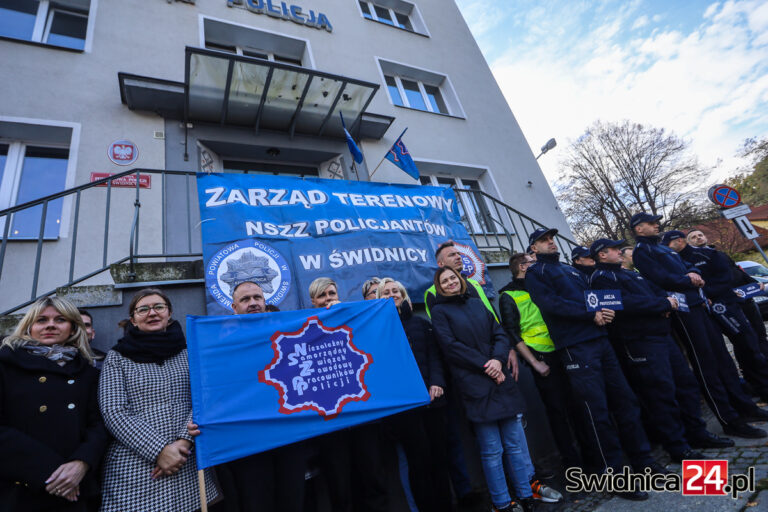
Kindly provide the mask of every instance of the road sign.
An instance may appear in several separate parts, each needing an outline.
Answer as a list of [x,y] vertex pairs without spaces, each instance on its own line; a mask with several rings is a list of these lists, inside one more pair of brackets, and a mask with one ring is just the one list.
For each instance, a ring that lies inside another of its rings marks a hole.
[[755,239],[760,236],[754,227],[751,223],[746,216],[740,216],[732,219],[736,226],[744,237],[748,239]]
[[740,216],[744,216],[751,213],[751,209],[748,205],[744,204],[739,205],[731,208],[725,209],[720,212],[723,217],[727,219],[732,219]]
[[709,198],[716,204],[724,208],[729,208],[737,206],[741,202],[740,194],[734,188],[723,185],[719,185],[710,189]]

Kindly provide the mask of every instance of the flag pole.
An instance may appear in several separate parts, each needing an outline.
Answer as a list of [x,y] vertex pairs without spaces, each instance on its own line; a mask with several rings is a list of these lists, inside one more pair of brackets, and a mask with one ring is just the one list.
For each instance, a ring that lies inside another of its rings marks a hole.
[[199,490],[201,506],[201,512],[208,512],[205,481],[204,470],[198,470],[198,478]]
[[[389,151],[387,151],[372,173],[369,175],[369,179],[373,177],[373,176],[380,166],[384,161],[389,153]],[[405,133],[407,131],[408,127],[406,127],[400,135],[395,141],[393,145],[397,143],[402,137]]]

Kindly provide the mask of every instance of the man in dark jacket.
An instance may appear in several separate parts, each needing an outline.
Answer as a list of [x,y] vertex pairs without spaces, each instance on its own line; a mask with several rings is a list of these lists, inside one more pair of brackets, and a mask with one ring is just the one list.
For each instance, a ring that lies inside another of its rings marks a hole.
[[[537,256],[537,262],[526,272],[526,286],[534,302],[540,310],[565,367],[573,390],[582,403],[592,425],[596,443],[603,458],[605,469],[612,468],[615,473],[623,467],[622,446],[626,451],[635,470],[641,473],[646,467],[657,473],[668,473],[666,469],[655,461],[650,453],[650,447],[641,423],[638,401],[628,384],[608,339],[604,326],[613,320],[614,312],[607,309],[589,312],[586,306],[585,293],[588,289],[587,279],[584,274],[560,262],[553,236],[557,230],[541,228],[535,231],[529,236],[529,242]],[[635,492],[621,496],[633,499],[647,499],[647,493]]]
[[630,382],[643,403],[650,417],[651,427],[659,433],[664,447],[674,461],[679,462],[685,459],[702,459],[706,457],[690,447],[733,447],[733,440],[718,437],[706,431],[706,424],[701,417],[700,399],[697,382],[682,354],[672,338],[670,313],[678,308],[677,300],[671,297],[637,273],[621,268],[622,257],[619,247],[626,241],[620,240],[599,239],[592,244],[591,250],[597,262],[596,269],[590,279],[591,289],[620,290],[623,309],[617,312],[615,320],[608,329],[618,356],[623,362]]
[[587,247],[581,246],[577,246],[572,251],[571,256],[572,266],[588,276],[590,276],[595,269],[595,265],[596,263]]
[[[761,351],[768,357],[768,334],[759,307],[752,297],[746,299],[741,305],[743,312],[759,339]],[[764,284],[759,282],[747,273],[731,258],[727,254],[723,253],[728,259],[730,266],[733,279],[732,285],[734,288],[749,284],[759,283],[762,291],[765,287]],[[686,239],[694,248],[707,247],[715,249],[715,247],[708,244],[708,240],[706,236],[702,231],[694,229],[687,234]]]
[[[544,404],[550,427],[565,467],[583,467],[582,456],[575,441],[574,432],[582,442],[586,431],[580,408],[576,407],[564,367],[555,348],[540,312],[532,300],[525,286],[525,277],[528,267],[534,263],[534,259],[526,253],[517,253],[510,257],[509,266],[513,279],[499,291],[499,301],[502,324],[511,340],[516,343],[516,348],[523,360],[527,362],[533,370],[534,381]],[[587,456],[592,450],[585,450]]]
[[736,358],[746,380],[765,402],[768,398],[768,361],[760,349],[757,336],[744,315],[741,305],[744,301],[733,289],[733,276],[728,257],[721,252],[707,247],[695,248],[687,244],[685,233],[674,230],[664,234],[661,242],[677,252],[683,259],[696,267],[701,273],[706,284],[703,289],[706,296],[711,302],[711,313],[723,333],[731,340]]
[[681,293],[689,312],[678,311],[673,314],[673,328],[684,345],[705,399],[728,435],[755,438],[767,436],[766,432],[749,425],[743,415],[752,414],[758,415],[762,413],[743,392],[735,366],[725,346],[721,335],[709,316],[701,289],[705,283],[696,267],[685,261],[673,250],[661,244],[658,234],[660,217],[642,212],[632,216],[630,223],[637,241],[633,255],[633,263],[641,275],[665,291]]

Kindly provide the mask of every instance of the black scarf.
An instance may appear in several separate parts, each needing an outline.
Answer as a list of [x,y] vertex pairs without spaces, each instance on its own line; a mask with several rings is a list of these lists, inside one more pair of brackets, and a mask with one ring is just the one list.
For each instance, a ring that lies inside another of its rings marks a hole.
[[168,359],[173,357],[186,348],[186,341],[180,325],[177,321],[173,320],[168,326],[166,330],[161,332],[144,332],[131,325],[127,327],[124,337],[120,339],[113,349],[136,363],[155,363],[161,365]]

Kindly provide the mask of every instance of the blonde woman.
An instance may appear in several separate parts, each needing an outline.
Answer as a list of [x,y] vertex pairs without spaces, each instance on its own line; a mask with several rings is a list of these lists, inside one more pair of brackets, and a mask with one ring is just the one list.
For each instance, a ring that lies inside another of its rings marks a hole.
[[81,317],[76,307],[66,300],[48,296],[35,302],[16,327],[14,333],[3,341],[0,347],[0,471],[0,509],[19,511],[92,511],[98,509],[99,491],[97,478],[99,466],[109,440],[100,416],[96,396],[99,373],[92,365],[92,357]]
[[[102,510],[120,512],[128,511],[177,512],[193,511],[200,508],[195,461],[192,451],[193,441],[187,429],[192,413],[186,341],[180,324],[171,318],[173,305],[161,290],[149,288],[136,293],[129,305],[129,316],[124,336],[108,354],[103,365],[99,387],[99,404],[107,427],[115,438],[108,451],[104,466],[104,486]],[[210,474],[206,470],[206,479],[209,501],[219,497]]]

